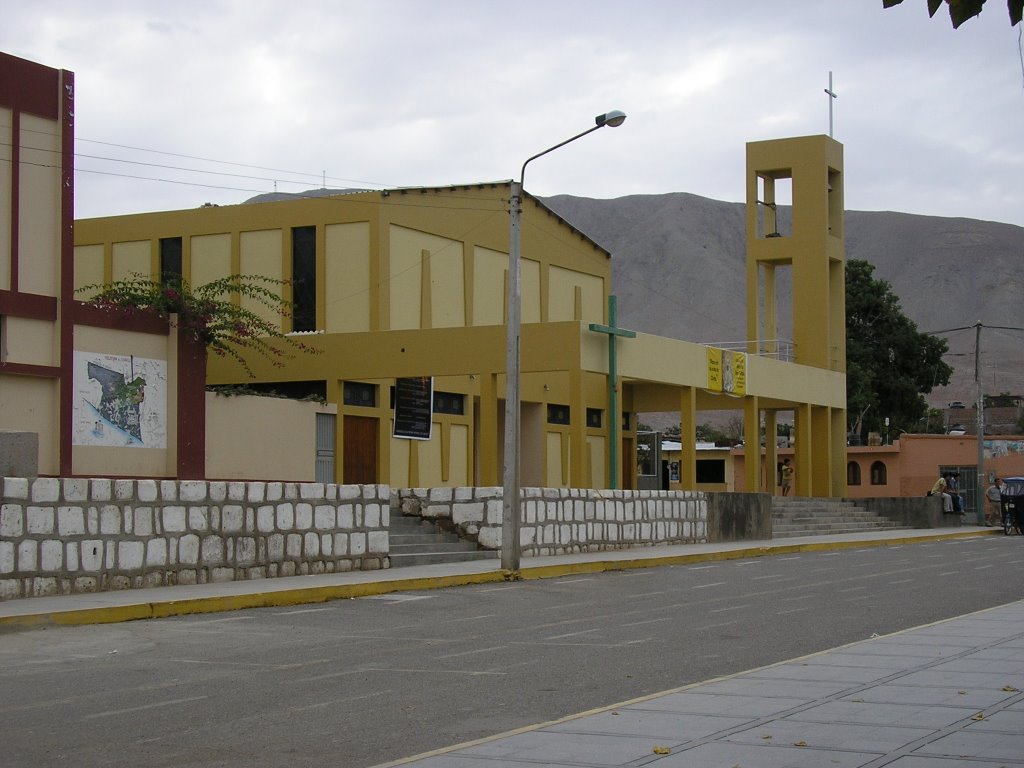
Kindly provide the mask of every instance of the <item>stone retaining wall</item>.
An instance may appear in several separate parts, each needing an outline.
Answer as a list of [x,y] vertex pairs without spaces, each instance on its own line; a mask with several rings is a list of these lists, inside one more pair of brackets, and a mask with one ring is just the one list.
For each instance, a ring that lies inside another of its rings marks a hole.
[[[708,504],[704,493],[691,491],[638,491],[574,489],[524,488],[521,493],[523,515],[520,536],[523,556],[564,554],[666,544],[704,543],[708,541]],[[393,493],[392,506],[396,513],[416,515],[454,529],[463,537],[473,539],[484,548],[496,550],[501,547],[502,488],[498,487],[431,488],[398,489]]]
[[389,487],[381,485],[341,485],[310,483],[287,483],[8,477],[0,479],[0,599],[357,570],[388,568]]

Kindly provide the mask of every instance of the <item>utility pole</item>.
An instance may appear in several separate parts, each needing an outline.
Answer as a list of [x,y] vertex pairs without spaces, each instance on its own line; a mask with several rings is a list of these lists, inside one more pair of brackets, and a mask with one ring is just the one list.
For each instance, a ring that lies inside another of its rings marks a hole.
[[976,413],[977,472],[976,509],[976,521],[979,526],[984,524],[984,494],[986,486],[984,463],[984,400],[982,386],[980,358],[980,339],[982,324],[980,320],[975,325],[976,332],[975,347],[975,377],[977,402]]

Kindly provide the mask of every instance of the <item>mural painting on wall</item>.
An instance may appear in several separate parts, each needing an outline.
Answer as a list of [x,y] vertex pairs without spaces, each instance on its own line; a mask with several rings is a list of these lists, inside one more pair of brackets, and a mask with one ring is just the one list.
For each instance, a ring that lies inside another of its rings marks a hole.
[[167,361],[128,356],[102,354],[77,351],[74,356],[74,444],[81,446],[108,446],[166,448],[167,380]]
[[1018,440],[985,440],[983,444],[984,453],[986,458],[995,458],[1012,455],[1018,455],[1024,453],[1024,441]]

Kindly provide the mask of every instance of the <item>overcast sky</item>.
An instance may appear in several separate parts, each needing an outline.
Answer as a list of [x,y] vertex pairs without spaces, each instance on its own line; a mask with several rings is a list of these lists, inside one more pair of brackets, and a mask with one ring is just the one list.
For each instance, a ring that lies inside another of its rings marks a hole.
[[1010,27],[1004,0],[990,0],[983,14],[954,31],[944,11],[930,20],[923,0],[883,11],[880,0],[524,0],[512,3],[489,0],[178,0],[162,2],[36,0],[32,3],[5,3],[0,38],[2,51],[76,73],[76,216],[84,217],[235,203],[262,192],[316,188],[446,185],[513,178],[526,158],[589,127],[597,114],[619,108],[629,116],[622,128],[603,129],[530,164],[524,186],[536,196],[563,194],[603,198],[682,191],[733,202],[744,198],[744,144],[749,141],[829,132],[828,72],[834,72],[834,137],[845,145],[846,203],[853,210],[888,210],[1024,224],[1024,78],[1019,27]]

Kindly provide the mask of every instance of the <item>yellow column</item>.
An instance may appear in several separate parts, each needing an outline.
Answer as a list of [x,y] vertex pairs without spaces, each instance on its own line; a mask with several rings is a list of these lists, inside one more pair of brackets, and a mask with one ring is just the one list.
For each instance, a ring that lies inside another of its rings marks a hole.
[[500,486],[502,477],[498,459],[499,435],[499,411],[497,393],[497,374],[492,372],[484,372],[479,374],[479,415],[477,452],[479,459],[476,482],[483,486]]
[[681,487],[685,490],[692,490],[696,488],[696,416],[697,412],[696,403],[696,387],[682,387],[680,393],[680,418],[681,436],[680,479]]
[[777,434],[777,411],[767,410],[764,415],[765,427],[765,454],[764,458],[763,485],[761,490],[774,495],[776,491],[776,467],[778,463]]
[[828,406],[812,406],[811,410],[812,428],[812,442],[815,458],[812,476],[812,495],[819,497],[826,497],[831,496],[831,470],[832,458],[831,419]]
[[831,482],[831,496],[844,498],[847,494],[846,475],[846,409],[830,409],[830,414],[832,425],[831,435],[832,453],[831,467],[832,471]]
[[570,370],[570,396],[571,400],[570,413],[569,442],[569,486],[575,488],[586,488],[588,470],[587,462],[588,458],[586,447],[586,401],[584,387],[583,375],[577,366]]
[[811,406],[807,404],[801,404],[794,411],[795,459],[793,490],[793,495],[807,497],[812,496],[812,488],[811,479],[813,475],[813,466],[812,423]]
[[744,400],[744,457],[745,485],[748,492],[759,492],[762,486],[761,477],[759,398],[755,396],[747,396]]

